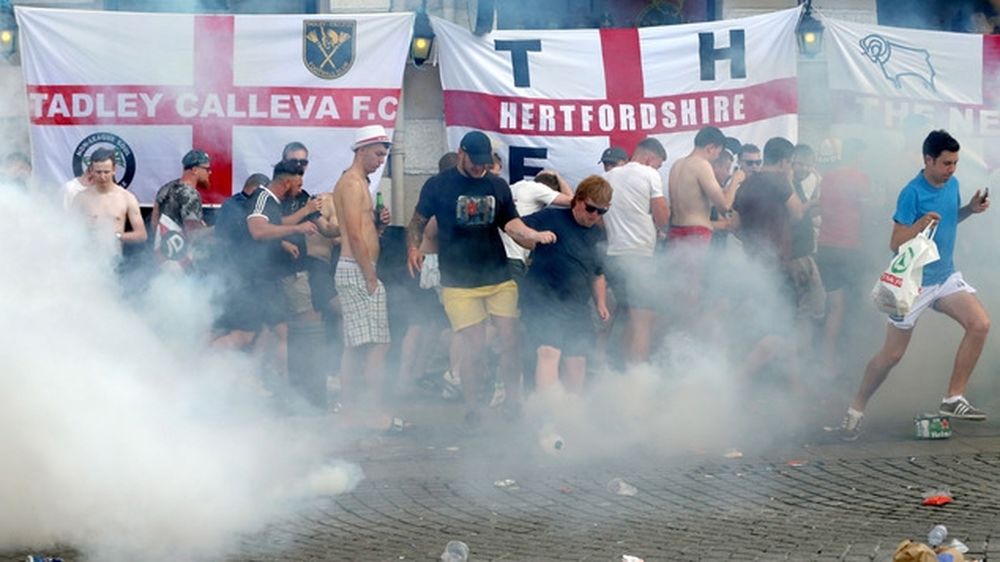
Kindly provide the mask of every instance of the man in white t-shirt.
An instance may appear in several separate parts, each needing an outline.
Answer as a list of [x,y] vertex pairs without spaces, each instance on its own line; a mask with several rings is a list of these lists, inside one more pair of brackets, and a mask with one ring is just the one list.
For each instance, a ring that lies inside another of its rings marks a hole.
[[[548,171],[542,171],[532,180],[524,179],[515,183],[510,186],[517,212],[522,217],[535,213],[548,206],[552,205],[568,207],[572,201],[573,193],[569,185],[556,173]],[[501,231],[501,236],[505,249],[511,273],[515,281],[520,282],[523,278],[527,270],[527,261],[530,251],[516,243],[506,233]]]
[[604,176],[614,189],[614,204],[604,217],[608,240],[606,276],[621,309],[626,310],[628,315],[624,334],[627,365],[645,361],[650,357],[652,332],[655,321],[655,304],[659,295],[654,291],[656,274],[653,257],[659,230],[669,224],[670,210],[664,193],[662,177],[658,171],[667,158],[666,150],[656,138],[648,137],[637,145],[629,164],[609,170]]

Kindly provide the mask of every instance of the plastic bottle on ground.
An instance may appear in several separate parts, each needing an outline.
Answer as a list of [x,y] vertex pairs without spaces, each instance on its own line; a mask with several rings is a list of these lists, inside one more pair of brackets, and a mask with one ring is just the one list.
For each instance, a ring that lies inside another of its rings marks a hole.
[[469,548],[467,544],[461,541],[453,540],[448,542],[445,549],[440,558],[441,562],[467,562],[469,554]]
[[932,547],[937,547],[943,544],[948,534],[947,528],[943,525],[939,524],[932,528],[928,534],[928,545]]

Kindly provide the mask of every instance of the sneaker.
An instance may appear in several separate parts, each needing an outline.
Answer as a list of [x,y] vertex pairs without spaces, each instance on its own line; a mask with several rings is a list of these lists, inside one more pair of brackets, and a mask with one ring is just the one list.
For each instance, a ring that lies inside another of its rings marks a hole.
[[845,415],[840,426],[839,431],[841,439],[845,441],[853,441],[857,440],[861,433],[861,423],[863,419],[863,413],[855,413],[849,410]]
[[489,405],[490,408],[496,408],[504,403],[506,399],[505,385],[502,379],[496,378],[494,381],[494,390]]
[[955,419],[974,421],[983,421],[987,418],[985,412],[971,405],[966,398],[962,397],[957,400],[950,403],[943,401],[939,407],[939,414],[948,416]]
[[456,400],[462,396],[461,381],[458,375],[454,374],[449,370],[442,375],[441,383],[442,387],[442,397],[446,400]]

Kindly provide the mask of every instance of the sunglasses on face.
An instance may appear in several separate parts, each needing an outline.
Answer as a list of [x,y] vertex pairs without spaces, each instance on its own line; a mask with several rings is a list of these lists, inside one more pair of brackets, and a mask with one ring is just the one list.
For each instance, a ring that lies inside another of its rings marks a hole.
[[588,213],[596,213],[602,216],[607,213],[609,209],[595,206],[585,202],[585,208]]
[[308,159],[289,159],[288,161],[296,165],[304,167],[308,165],[309,161]]
[[196,166],[204,170],[209,173],[213,172],[212,171],[210,167],[206,166]]

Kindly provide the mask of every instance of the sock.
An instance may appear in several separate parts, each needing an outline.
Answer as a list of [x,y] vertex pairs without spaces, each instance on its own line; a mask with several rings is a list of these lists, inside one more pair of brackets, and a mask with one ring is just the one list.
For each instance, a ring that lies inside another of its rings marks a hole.
[[943,402],[949,404],[951,404],[957,402],[961,400],[965,400],[963,395],[955,395],[955,396],[943,398]]
[[847,411],[848,415],[852,417],[853,418],[859,418],[864,416],[863,412],[853,409],[855,408],[849,407]]

